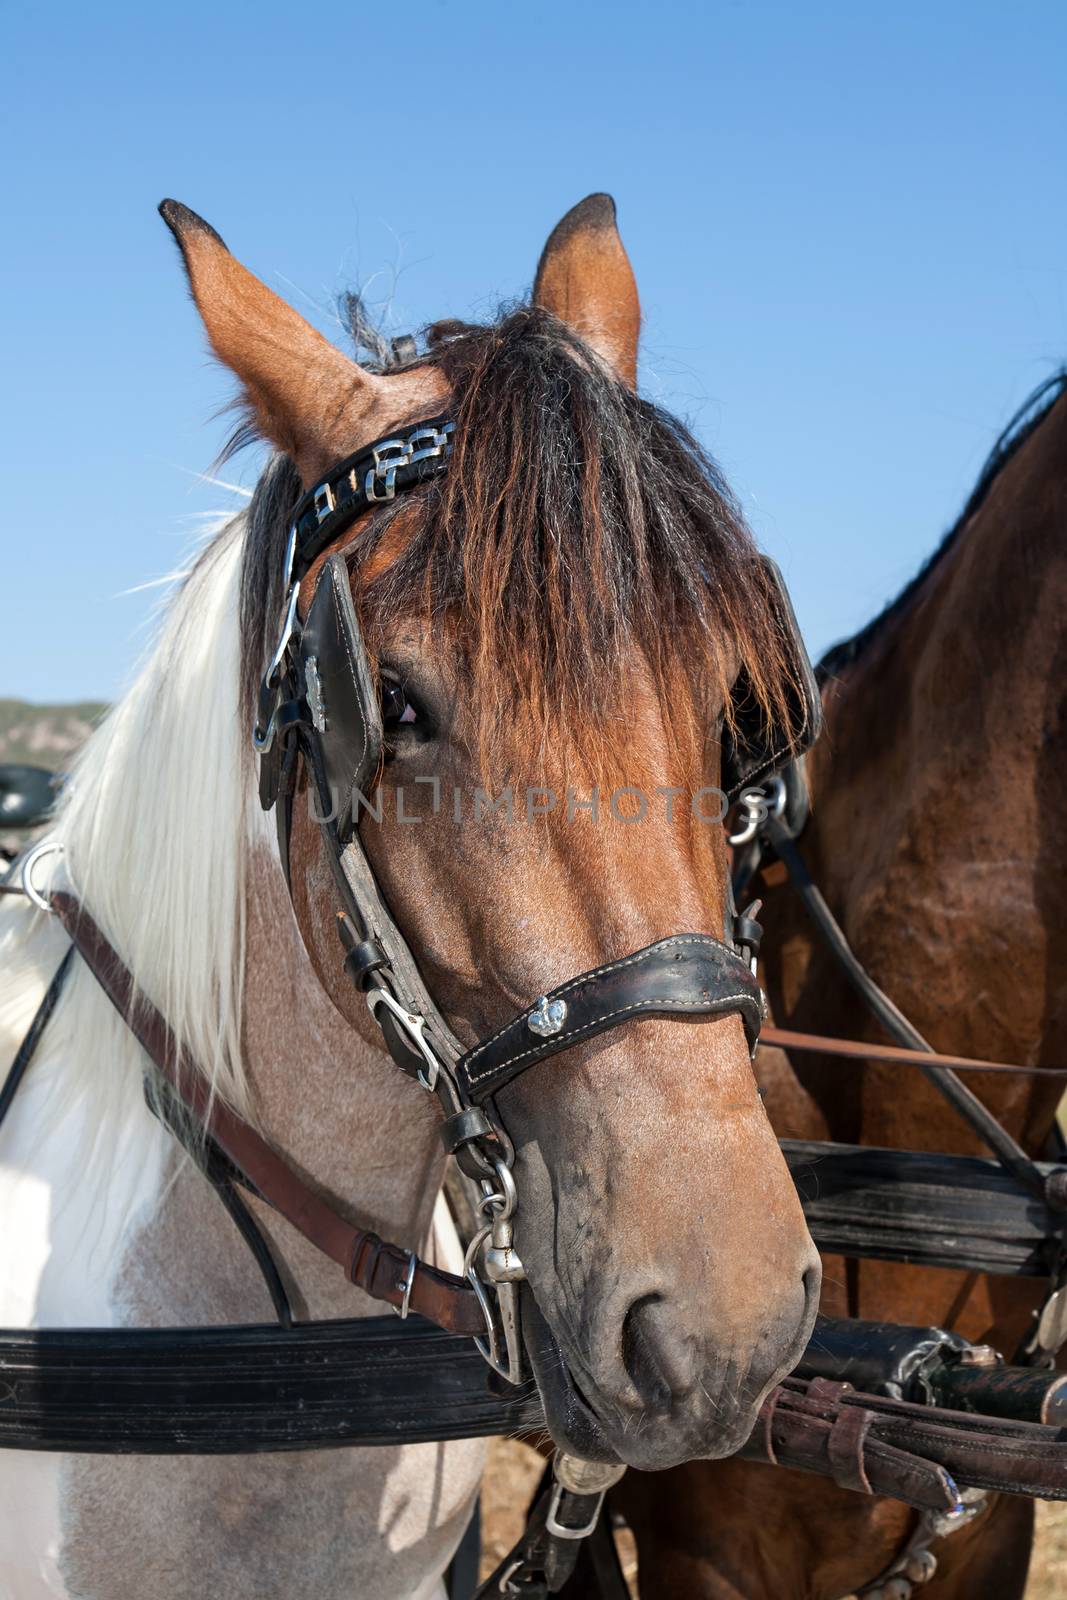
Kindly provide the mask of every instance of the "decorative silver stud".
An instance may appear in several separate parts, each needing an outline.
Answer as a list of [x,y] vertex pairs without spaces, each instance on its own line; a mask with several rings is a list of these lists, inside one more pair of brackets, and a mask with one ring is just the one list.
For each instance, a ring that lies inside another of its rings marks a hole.
[[560,1032],[564,1025],[567,1014],[567,1003],[561,999],[549,1000],[547,996],[542,995],[528,1016],[527,1024],[531,1032],[543,1037],[550,1037]]
[[326,711],[320,676],[318,672],[317,659],[313,656],[307,656],[305,663],[305,677],[307,689],[307,699],[314,726],[319,733],[323,733],[327,730]]

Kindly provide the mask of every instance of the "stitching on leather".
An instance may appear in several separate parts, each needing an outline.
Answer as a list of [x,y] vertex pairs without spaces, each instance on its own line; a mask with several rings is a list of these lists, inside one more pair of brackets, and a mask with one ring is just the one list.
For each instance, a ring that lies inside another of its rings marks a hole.
[[[733,954],[723,942],[709,935],[677,935],[668,937],[652,946],[611,963],[607,963],[589,971],[548,992],[548,1000],[558,999],[585,982],[649,959],[669,946],[680,944],[696,944],[717,948],[728,954]],[[468,1059],[473,1062],[475,1058],[526,1019],[532,1007],[528,1007],[519,1017],[514,1017],[494,1034],[470,1050]]]
[[[657,1011],[672,1009],[694,1010],[691,1001],[651,1001],[638,1001],[597,1018],[578,1029],[557,1035],[552,1041],[549,1053],[555,1053],[590,1032],[599,1030],[603,1025],[631,1012],[651,1009]],[[468,1082],[474,1085],[516,1065],[528,1057],[539,1054],[546,1046],[535,1046],[517,1055],[509,1056],[495,1066],[489,1066],[477,1075],[472,1074],[468,1065],[465,1069]],[[751,993],[743,992],[714,998],[709,1015],[738,1001],[754,1002]]]

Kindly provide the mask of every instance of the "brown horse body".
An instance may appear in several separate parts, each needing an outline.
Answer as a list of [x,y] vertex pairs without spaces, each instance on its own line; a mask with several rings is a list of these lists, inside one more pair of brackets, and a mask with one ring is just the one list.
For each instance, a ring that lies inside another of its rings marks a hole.
[[[937,1050],[1050,1066],[1067,1062],[1067,929],[1061,913],[1067,857],[1067,633],[1067,396],[1061,383],[1047,413],[1016,436],[926,571],[876,623],[829,658],[825,736],[808,763],[814,809],[803,842],[804,856],[860,959]],[[643,1595],[706,1600],[837,1600],[874,1579],[897,1553],[914,1524],[914,1514],[898,1503],[861,1497],[804,1475],[730,1461],[694,1463],[653,1479],[629,1477],[618,1494],[638,1537]],[[920,1073],[809,1057],[789,1063],[770,1050],[760,1060],[769,1111],[778,1134],[917,1150],[987,1153]],[[873,1262],[824,1262],[824,1312],[947,1327],[1013,1355],[1042,1292],[1039,1283]],[[774,1015],[790,1027],[873,1040],[882,1037],[818,940],[790,889],[779,884],[767,893],[765,953]],[[1024,1592],[1032,1529],[1032,1503],[1001,1497],[972,1525],[941,1544],[937,1577],[921,1592],[932,1600],[961,1600],[979,1593],[1011,1600]],[[1054,1082],[971,1076],[970,1085],[1028,1150],[1037,1153],[1050,1132],[1059,1092]]]

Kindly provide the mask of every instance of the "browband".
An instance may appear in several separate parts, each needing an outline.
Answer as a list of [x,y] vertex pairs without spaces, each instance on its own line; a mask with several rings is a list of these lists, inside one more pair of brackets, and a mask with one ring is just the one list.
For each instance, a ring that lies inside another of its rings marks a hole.
[[443,416],[420,422],[409,431],[401,430],[366,447],[336,464],[319,483],[303,495],[292,516],[293,553],[290,573],[300,578],[324,549],[366,511],[444,472],[452,447],[453,422]]

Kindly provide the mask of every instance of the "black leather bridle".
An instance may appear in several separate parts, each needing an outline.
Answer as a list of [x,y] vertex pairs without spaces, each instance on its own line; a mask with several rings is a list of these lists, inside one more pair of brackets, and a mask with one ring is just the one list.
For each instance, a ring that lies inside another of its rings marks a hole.
[[[525,1275],[514,1244],[514,1150],[492,1096],[534,1064],[637,1017],[659,1014],[707,1019],[738,1013],[754,1052],[764,1006],[754,969],[761,929],[752,917],[728,918],[725,940],[702,933],[679,933],[573,978],[538,998],[497,1032],[466,1049],[442,1016],[375,878],[358,833],[358,809],[378,773],[382,749],[382,709],[355,611],[344,554],[327,554],[301,622],[301,589],[311,568],[362,516],[448,470],[454,426],[444,417],[401,429],[340,462],[295,506],[285,558],[285,596],[280,633],[262,685],[252,739],[261,757],[261,803],[277,811],[278,843],[287,881],[292,804],[301,764],[317,797],[317,819],[342,910],[338,920],[347,974],[364,994],[394,1062],[442,1101],[444,1147],[482,1187],[486,1222],[467,1252],[466,1268],[485,1313],[487,1340],[480,1346],[493,1367],[514,1382],[523,1375],[516,1288]],[[805,696],[801,745],[817,732],[817,695]],[[740,784],[777,754],[760,746],[735,781]],[[494,1310],[474,1266],[484,1247],[486,1272],[497,1293]],[[793,649],[807,666],[789,613]],[[798,730],[788,730],[784,746],[797,745]]]
[[[367,1000],[391,1056],[402,1069],[439,1097],[444,1113],[442,1139],[468,1176],[481,1183],[486,1221],[469,1248],[466,1269],[486,1316],[488,1341],[480,1346],[492,1366],[515,1382],[523,1371],[516,1296],[524,1272],[513,1243],[514,1151],[492,1097],[527,1068],[590,1037],[644,1015],[684,1015],[701,1021],[739,1013],[754,1052],[764,1007],[754,968],[761,930],[755,919],[728,912],[725,940],[700,932],[681,932],[567,981],[537,999],[491,1036],[466,1049],[438,1009],[381,891],[360,839],[357,812],[379,770],[383,738],[381,705],[355,611],[343,552],[325,557],[302,622],[301,589],[313,564],[364,514],[447,471],[455,425],[439,416],[407,427],[343,460],[301,498],[294,510],[285,559],[285,596],[279,637],[261,687],[253,740],[261,759],[261,804],[276,811],[280,851],[287,878],[292,802],[301,763],[319,803],[315,814],[341,906],[338,922],[346,971]],[[781,602],[780,622],[794,659],[798,688],[795,724],[771,740],[758,736],[728,752],[725,784],[735,792],[775,765],[787,750],[807,747],[819,729],[819,702],[784,590],[772,566]],[[494,1312],[474,1266],[483,1247],[486,1273],[497,1292]]]
[[[124,963],[74,894],[53,889],[46,900],[32,885],[33,859],[58,846],[45,840],[22,862],[21,887],[0,883],[2,893],[21,893],[57,916],[72,940],[0,1090],[0,1121],[11,1103],[61,993],[76,949],[158,1069],[145,1085],[150,1107],[183,1139],[182,1103],[205,1132],[206,1171],[258,1263],[281,1323],[259,1348],[263,1330],[233,1328],[120,1334],[1,1331],[0,1396],[1,1443],[29,1448],[127,1450],[307,1448],[327,1443],[382,1441],[370,1416],[331,1413],[300,1426],[308,1404],[319,1400],[325,1371],[354,1360],[358,1382],[373,1389],[372,1352],[382,1342],[381,1323],[292,1326],[287,1296],[269,1248],[236,1190],[239,1184],[269,1202],[372,1297],[426,1315],[453,1335],[469,1336],[496,1373],[516,1384],[524,1375],[517,1292],[525,1274],[513,1244],[514,1152],[493,1095],[529,1067],[605,1030],[645,1015],[740,1016],[754,1052],[764,1010],[755,968],[761,929],[729,901],[724,940],[697,931],[676,934],[558,985],[487,1038],[466,1049],[437,1008],[381,891],[358,834],[358,803],[377,774],[383,741],[382,708],[356,617],[343,553],[326,552],[365,512],[447,469],[452,423],[440,418],[409,428],[338,464],[295,508],[285,558],[285,602],[278,640],[263,682],[253,738],[261,759],[260,800],[276,813],[280,853],[288,882],[292,801],[301,764],[320,803],[316,814],[337,891],[344,966],[370,1006],[392,1058],[442,1102],[444,1145],[481,1189],[481,1221],[468,1247],[461,1280],[353,1225],[325,1204],[249,1125],[212,1097]],[[536,1592],[526,1580],[540,1573],[553,1593],[573,1566],[578,1542],[596,1530],[606,1489],[625,1469],[561,1452],[520,1544],[482,1592]],[[474,1382],[452,1339],[425,1326],[411,1328],[412,1375],[395,1372],[398,1340],[383,1339],[394,1383],[387,1399],[387,1437],[401,1437],[391,1411],[399,1383],[416,1438],[466,1437],[501,1427],[501,1400]],[[732,712],[733,741],[723,752],[724,789],[731,798],[813,740],[820,722],[817,692],[777,568],[766,565],[797,687],[789,726],[765,734],[742,683]],[[215,1398],[257,1353],[263,1358],[248,1382],[248,1411],[234,1431],[219,1433]],[[189,1356],[205,1362],[204,1429],[187,1431],[197,1407],[182,1377],[175,1391],[167,1364]],[[114,1361],[127,1370],[132,1359],[140,1369],[163,1363],[148,1410],[108,1377]],[[527,1389],[506,1389],[507,1427],[530,1426],[536,1412]],[[300,619],[301,584],[324,555],[309,607]],[[100,1416],[82,1415],[83,1380],[88,1382]],[[292,1363],[291,1405],[274,1376]],[[176,1404],[178,1420],[156,1412]],[[68,1421],[53,1427],[57,1404]]]

